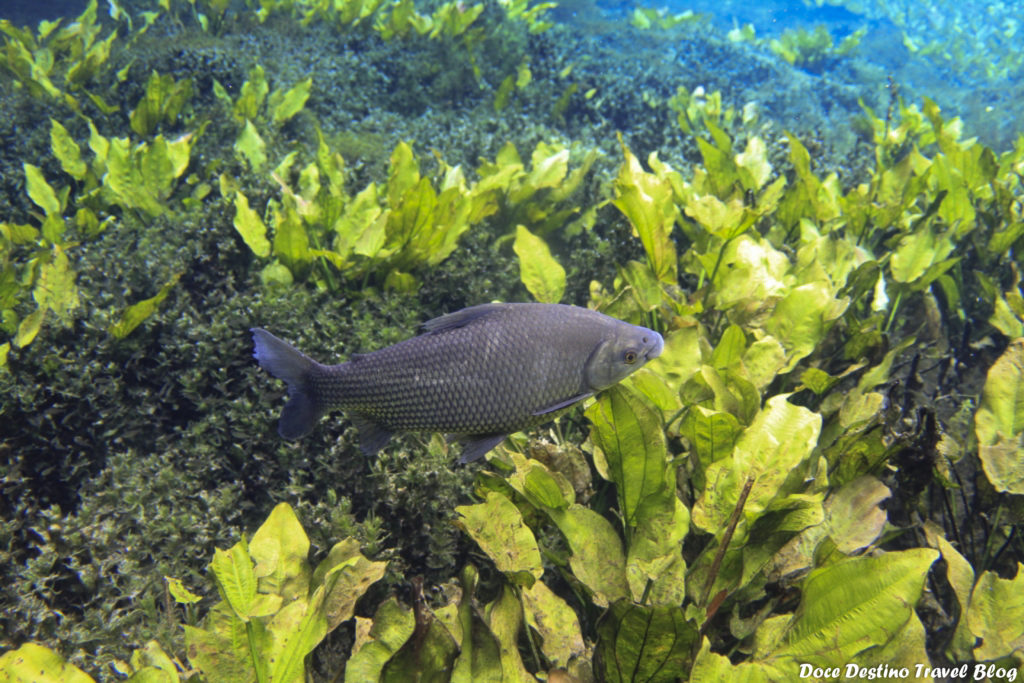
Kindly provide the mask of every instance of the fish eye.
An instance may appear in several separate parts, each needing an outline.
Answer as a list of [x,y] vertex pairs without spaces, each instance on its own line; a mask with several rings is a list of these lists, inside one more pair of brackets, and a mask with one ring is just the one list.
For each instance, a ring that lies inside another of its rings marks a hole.
[[625,352],[623,358],[624,362],[631,365],[637,361],[638,355],[635,351],[629,350]]

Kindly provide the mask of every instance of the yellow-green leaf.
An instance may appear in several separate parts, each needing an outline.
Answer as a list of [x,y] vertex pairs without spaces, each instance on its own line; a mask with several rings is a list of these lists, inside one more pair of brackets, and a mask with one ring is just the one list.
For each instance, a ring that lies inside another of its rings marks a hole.
[[35,643],[26,643],[16,649],[0,654],[0,681],[14,683],[93,683],[93,679],[52,650]]
[[40,168],[27,162],[23,162],[23,167],[26,178],[27,191],[30,199],[48,215],[61,215],[61,205],[54,190],[45,179]]
[[516,236],[513,248],[519,259],[521,280],[537,301],[544,303],[557,303],[563,296],[566,284],[566,276],[564,268],[553,258],[547,245],[543,239],[531,233],[525,226],[519,225],[516,230]]
[[186,588],[181,580],[173,577],[165,576],[164,578],[167,583],[168,589],[175,601],[182,604],[193,604],[200,601],[203,597],[193,593]]
[[51,149],[55,157],[59,160],[64,171],[77,180],[84,180],[87,170],[87,166],[81,157],[81,151],[78,145],[64,126],[56,120],[51,118]]
[[272,122],[274,126],[279,126],[297,114],[303,109],[310,94],[312,83],[312,77],[308,77],[280,95],[277,91],[271,96],[270,104],[272,111]]
[[1011,342],[1006,350],[988,371],[980,405],[975,417],[975,431],[978,441],[979,455],[986,475],[997,491],[1024,494],[1024,338],[1017,338]]
[[152,315],[167,296],[182,274],[176,274],[171,280],[164,284],[156,295],[138,302],[127,307],[120,315],[118,321],[111,325],[109,331],[117,339],[125,338],[147,318]]
[[530,575],[534,580],[540,578],[543,572],[540,553],[533,532],[525,523],[517,507],[502,494],[493,491],[488,493],[486,501],[482,504],[455,507],[459,517],[457,523],[495,563],[499,570],[511,576],[519,576],[523,573]]
[[246,119],[244,128],[242,132],[239,136],[234,146],[235,150],[248,160],[254,171],[258,172],[262,170],[267,162],[267,158],[265,148],[265,143],[257,131],[251,120]]
[[270,253],[270,243],[266,237],[267,228],[258,213],[250,208],[247,197],[239,191],[235,193],[235,205],[236,213],[233,224],[247,246],[258,256],[262,258],[268,257]]
[[258,588],[260,592],[280,595],[287,602],[307,595],[310,576],[308,564],[309,541],[291,506],[286,503],[279,503],[249,541],[249,552],[255,564],[254,574],[258,580]]
[[971,595],[970,607],[966,616],[972,633],[982,638],[982,642],[974,650],[974,658],[978,661],[992,660],[1007,657],[1024,649],[1024,564],[1018,563],[1016,575],[1014,579],[1002,579],[994,571],[986,571],[979,578]]

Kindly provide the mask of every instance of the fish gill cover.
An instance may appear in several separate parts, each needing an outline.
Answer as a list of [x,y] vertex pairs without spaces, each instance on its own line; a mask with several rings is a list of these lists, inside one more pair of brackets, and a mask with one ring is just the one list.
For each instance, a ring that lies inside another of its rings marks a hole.
[[[1014,3],[881,2],[721,3],[661,8],[573,3],[347,0],[118,1],[80,3],[73,12],[0,21],[0,672],[11,680],[410,680],[559,680],[792,679],[806,670],[903,671],[917,678],[1015,677],[1021,667],[1024,461],[1024,308],[1018,263],[1024,231],[1021,55]],[[584,306],[664,336],[660,357],[548,427],[518,434],[468,468],[442,436],[403,435],[372,459],[361,455],[356,425],[347,418],[326,422],[297,444],[280,440],[272,424],[284,398],[252,360],[249,327],[267,327],[319,360],[387,347],[409,337],[422,321],[488,301],[533,301]]]

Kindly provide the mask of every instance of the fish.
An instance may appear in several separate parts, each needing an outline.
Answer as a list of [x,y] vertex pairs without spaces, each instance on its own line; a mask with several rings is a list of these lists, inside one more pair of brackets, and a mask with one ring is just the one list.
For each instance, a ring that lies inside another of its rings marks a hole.
[[252,328],[255,358],[261,368],[287,384],[288,400],[280,415],[278,431],[282,438],[295,441],[309,433],[327,411],[341,408],[358,427],[362,452],[375,455],[397,432],[443,432],[462,443],[461,464],[477,461],[513,432],[523,431],[552,420],[565,409],[623,380],[662,352],[664,341],[660,333],[585,308],[560,304],[524,303],[488,303],[465,308],[422,323],[420,334],[380,350],[352,355],[348,361],[335,365],[323,365],[262,328]]

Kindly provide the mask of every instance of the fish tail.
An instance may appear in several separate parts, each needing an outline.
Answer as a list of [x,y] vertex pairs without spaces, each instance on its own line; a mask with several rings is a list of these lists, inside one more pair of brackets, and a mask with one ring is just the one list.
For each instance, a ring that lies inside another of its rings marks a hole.
[[281,414],[278,431],[283,438],[290,440],[298,439],[312,430],[323,410],[313,390],[312,377],[319,364],[287,343],[261,328],[252,328],[254,347],[254,357],[262,368],[277,378],[287,382],[289,400]]

